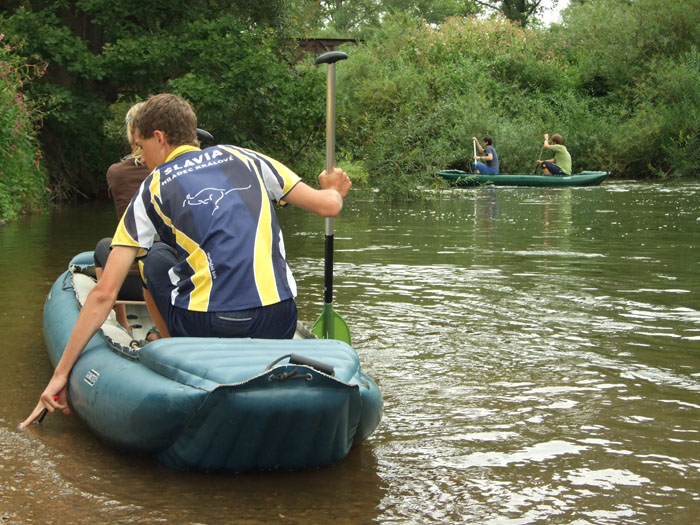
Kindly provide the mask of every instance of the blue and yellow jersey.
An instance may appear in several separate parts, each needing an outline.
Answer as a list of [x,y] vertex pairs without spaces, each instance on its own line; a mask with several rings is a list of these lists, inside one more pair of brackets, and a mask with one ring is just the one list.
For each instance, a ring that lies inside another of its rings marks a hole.
[[286,261],[282,234],[272,203],[283,203],[284,197],[301,179],[283,164],[256,152],[233,146],[220,145],[201,150],[191,146],[180,146],[145,179],[122,218],[113,239],[112,245],[139,247],[139,256],[144,256],[153,243],[155,235],[176,250],[179,263],[169,271],[171,280],[176,287],[172,297],[173,306],[196,311],[231,311],[269,305],[294,297],[296,293],[296,285]]

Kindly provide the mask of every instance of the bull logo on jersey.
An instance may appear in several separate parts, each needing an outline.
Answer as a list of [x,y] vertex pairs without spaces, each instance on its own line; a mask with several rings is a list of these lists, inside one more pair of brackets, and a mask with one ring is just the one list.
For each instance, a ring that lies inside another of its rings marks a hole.
[[193,196],[188,193],[185,200],[183,202],[183,208],[187,205],[193,206],[213,204],[212,216],[218,208],[219,210],[219,202],[229,193],[233,191],[239,191],[249,189],[251,185],[246,186],[248,187],[236,188],[226,190],[215,188],[206,188],[201,190]]

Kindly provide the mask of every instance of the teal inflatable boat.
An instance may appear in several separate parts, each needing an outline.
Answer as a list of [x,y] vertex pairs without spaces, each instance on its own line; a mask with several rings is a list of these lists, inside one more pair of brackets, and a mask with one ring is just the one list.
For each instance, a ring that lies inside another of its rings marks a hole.
[[[137,303],[126,305],[134,332],[130,334],[117,323],[113,313],[86,347],[71,372],[68,388],[69,401],[74,411],[96,435],[108,443],[128,451],[151,454],[165,465],[179,469],[234,472],[275,469],[293,470],[339,463],[354,445],[365,439],[378,427],[383,411],[382,397],[375,383],[361,371],[358,355],[352,347],[340,341],[313,338],[309,332],[299,329],[300,338],[285,340],[199,338],[165,338],[140,346],[138,340],[152,325],[144,305]],[[67,269],[55,282],[44,305],[43,329],[51,362],[57,364],[89,290],[94,286],[92,251],[76,255]]]

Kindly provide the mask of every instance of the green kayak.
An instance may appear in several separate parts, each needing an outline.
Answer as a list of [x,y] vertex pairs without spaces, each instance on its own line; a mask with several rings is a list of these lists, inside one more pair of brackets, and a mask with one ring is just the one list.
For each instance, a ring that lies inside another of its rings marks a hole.
[[461,186],[471,186],[486,185],[546,187],[559,186],[585,186],[598,185],[609,176],[609,172],[599,171],[584,171],[577,174],[565,176],[525,174],[503,174],[493,175],[477,174],[456,170],[443,170],[437,173],[442,178]]

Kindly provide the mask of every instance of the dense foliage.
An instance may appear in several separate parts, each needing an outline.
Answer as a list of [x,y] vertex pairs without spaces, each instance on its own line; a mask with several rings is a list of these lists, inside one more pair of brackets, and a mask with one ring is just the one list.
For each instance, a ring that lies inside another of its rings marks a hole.
[[[396,15],[406,15],[433,24],[438,24],[450,17],[467,17],[480,14],[485,15],[501,13],[508,19],[514,21],[523,26],[538,22],[537,16],[543,14],[546,6],[544,0],[315,0],[311,1],[299,0],[303,6],[309,26],[314,29],[316,34],[342,38],[350,36],[358,38],[371,38],[376,31],[381,31],[384,19]],[[548,0],[547,7],[556,7],[560,0]]]
[[635,177],[651,175],[680,177],[699,176],[700,169],[700,0],[686,0],[679,2],[668,2],[664,0],[638,0],[627,2],[612,0],[595,0],[576,4],[565,13],[564,26],[557,39],[567,57],[567,74],[580,95],[594,101],[607,112],[610,129],[604,134],[606,157],[604,165],[622,175]]
[[[525,30],[499,17],[487,21],[461,18],[448,20],[438,28],[418,22],[396,19],[385,24],[384,38],[372,42],[353,52],[353,60],[343,65],[341,83],[353,87],[340,89],[343,99],[343,138],[338,142],[349,149],[352,158],[359,158],[368,172],[370,185],[392,195],[406,195],[416,189],[416,177],[427,182],[435,171],[448,166],[466,169],[472,155],[472,137],[492,136],[500,157],[502,172],[533,171],[544,132],[567,134],[562,121],[579,122],[591,109],[573,95],[569,82],[561,82],[566,64],[551,48],[542,34]],[[587,151],[590,144],[584,144],[573,150]]]
[[[20,64],[48,64],[47,73],[31,79],[15,77],[3,92],[8,122],[28,118],[22,128],[30,154],[16,157],[26,163],[7,174],[10,163],[2,162],[5,188],[28,184],[23,174],[30,170],[42,181],[31,125],[41,123],[39,138],[55,199],[103,193],[105,169],[123,153],[123,115],[131,104],[156,92],[174,91],[191,100],[203,126],[219,141],[240,144],[272,154],[311,180],[323,164],[325,72],[299,51],[295,38],[315,36],[349,36],[360,40],[345,48],[351,59],[338,64],[338,163],[348,167],[358,186],[378,190],[387,197],[410,196],[427,183],[433,183],[436,169],[467,166],[472,153],[471,136],[492,135],[504,172],[532,172],[545,132],[562,134],[574,160],[574,169],[611,169],[615,176],[648,177],[698,176],[700,162],[700,0],[669,2],[662,0],[571,0],[561,24],[546,29],[531,18],[541,10],[540,0],[277,0],[269,2],[181,0],[165,3],[154,0],[19,0],[4,2],[0,26],[17,72]],[[24,191],[29,208],[41,202],[41,194]],[[3,141],[2,156],[12,154],[9,135]],[[29,113],[24,100],[35,101]],[[11,101],[21,92],[21,103]]]
[[45,172],[41,163],[41,154],[35,135],[36,120],[40,115],[40,110],[26,97],[23,89],[24,83],[42,74],[44,68],[42,64],[22,61],[12,53],[12,49],[4,40],[4,35],[0,33],[0,220],[13,219],[23,212],[40,210],[48,203]]
[[[178,0],[164,4],[158,1],[69,0],[58,2],[34,0],[20,5],[0,21],[0,26],[23,57],[38,56],[49,64],[47,75],[30,86],[32,96],[43,101],[45,109],[41,138],[54,192],[61,199],[80,193],[91,197],[103,190],[105,169],[120,156],[123,138],[113,132],[130,104],[157,92],[174,91],[190,98],[198,113],[202,127],[207,127],[217,139],[261,147],[272,154],[288,151],[297,156],[316,127],[324,107],[309,114],[307,101],[322,96],[322,83],[316,91],[290,67],[291,52],[288,21],[294,13],[285,9],[286,2],[282,0],[257,4],[243,0],[221,4],[202,0],[188,1]],[[292,140],[285,140],[285,133],[292,133]]]
[[354,59],[342,65],[339,91],[343,106],[342,143],[346,158],[355,159],[367,170],[369,185],[391,196],[411,196],[419,185],[430,183],[434,172],[445,167],[467,168],[472,152],[472,137],[492,136],[500,157],[502,172],[532,172],[541,149],[543,133],[561,133],[573,157],[574,171],[589,169],[610,169],[615,176],[636,178],[698,176],[700,169],[700,52],[700,0],[690,0],[670,4],[661,0],[590,0],[575,3],[565,12],[563,25],[546,30],[524,28],[499,16],[487,20],[452,18],[437,26],[412,19],[395,18],[384,21],[381,38],[373,39],[357,49],[350,49]]

